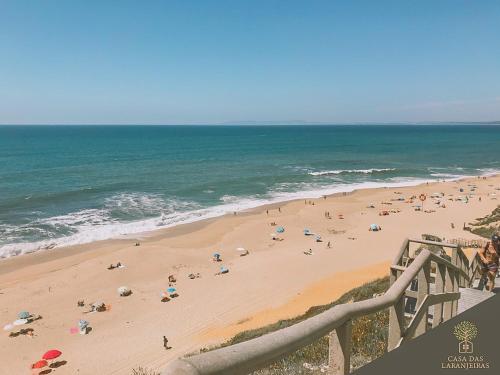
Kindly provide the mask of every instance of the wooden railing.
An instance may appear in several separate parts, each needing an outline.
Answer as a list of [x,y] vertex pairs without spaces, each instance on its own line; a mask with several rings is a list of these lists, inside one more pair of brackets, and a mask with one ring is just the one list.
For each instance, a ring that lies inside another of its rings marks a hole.
[[[329,374],[350,374],[351,344],[351,331],[353,319],[389,308],[389,326],[388,349],[391,350],[429,329],[429,307],[434,306],[432,325],[434,327],[456,315],[459,297],[459,286],[471,286],[477,274],[475,269],[478,264],[476,254],[469,266],[469,261],[458,245],[419,240],[405,240],[391,268],[390,281],[391,285],[384,295],[362,301],[334,306],[328,310],[306,320],[291,326],[248,341],[173,361],[164,370],[163,375],[230,375],[247,374],[273,363],[329,334]],[[410,256],[410,243],[450,248],[452,251],[451,262],[425,248],[416,256]],[[405,301],[409,298],[417,298],[416,310],[408,324],[405,312]],[[430,284],[434,284],[434,293],[430,293]]]

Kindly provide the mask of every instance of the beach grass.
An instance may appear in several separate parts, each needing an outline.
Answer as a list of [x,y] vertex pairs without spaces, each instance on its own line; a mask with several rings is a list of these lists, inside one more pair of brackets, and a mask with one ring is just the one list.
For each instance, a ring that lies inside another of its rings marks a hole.
[[139,367],[135,369],[132,369],[131,375],[160,375],[160,373],[154,370],[153,370],[147,368]]
[[500,231],[500,206],[499,206],[493,210],[491,214],[485,216],[477,219],[474,223],[471,223],[471,227],[469,227],[470,232],[485,238],[491,238],[492,234],[496,232]]

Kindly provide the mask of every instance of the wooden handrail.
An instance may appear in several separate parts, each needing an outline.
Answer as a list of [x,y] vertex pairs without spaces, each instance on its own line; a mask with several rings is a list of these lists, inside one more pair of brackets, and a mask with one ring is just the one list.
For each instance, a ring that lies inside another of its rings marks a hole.
[[402,245],[393,262],[393,265],[401,265],[401,262],[402,258],[404,255],[409,249],[409,239],[405,239]]
[[410,239],[407,241],[414,243],[418,243],[427,245],[445,247],[452,248],[458,248],[459,246],[455,244],[452,244],[444,242],[432,241],[429,240],[413,239],[414,238]]

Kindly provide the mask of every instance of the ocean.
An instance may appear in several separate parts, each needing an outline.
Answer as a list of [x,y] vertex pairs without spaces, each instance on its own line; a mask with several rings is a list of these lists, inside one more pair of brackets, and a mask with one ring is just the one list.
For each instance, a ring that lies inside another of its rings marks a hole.
[[422,182],[488,174],[500,171],[500,125],[447,125],[257,126],[0,126],[0,257],[8,257],[44,249],[123,236],[222,215],[229,212],[244,210],[268,203],[372,187],[413,185]]

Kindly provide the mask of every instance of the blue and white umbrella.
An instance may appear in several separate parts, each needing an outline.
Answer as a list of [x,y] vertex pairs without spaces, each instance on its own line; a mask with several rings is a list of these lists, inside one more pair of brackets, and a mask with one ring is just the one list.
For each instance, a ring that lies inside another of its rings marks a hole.
[[277,233],[281,233],[285,232],[285,228],[282,226],[278,226],[280,227],[277,227],[276,231]]
[[18,318],[21,319],[27,319],[32,315],[27,311],[22,311],[18,313]]

